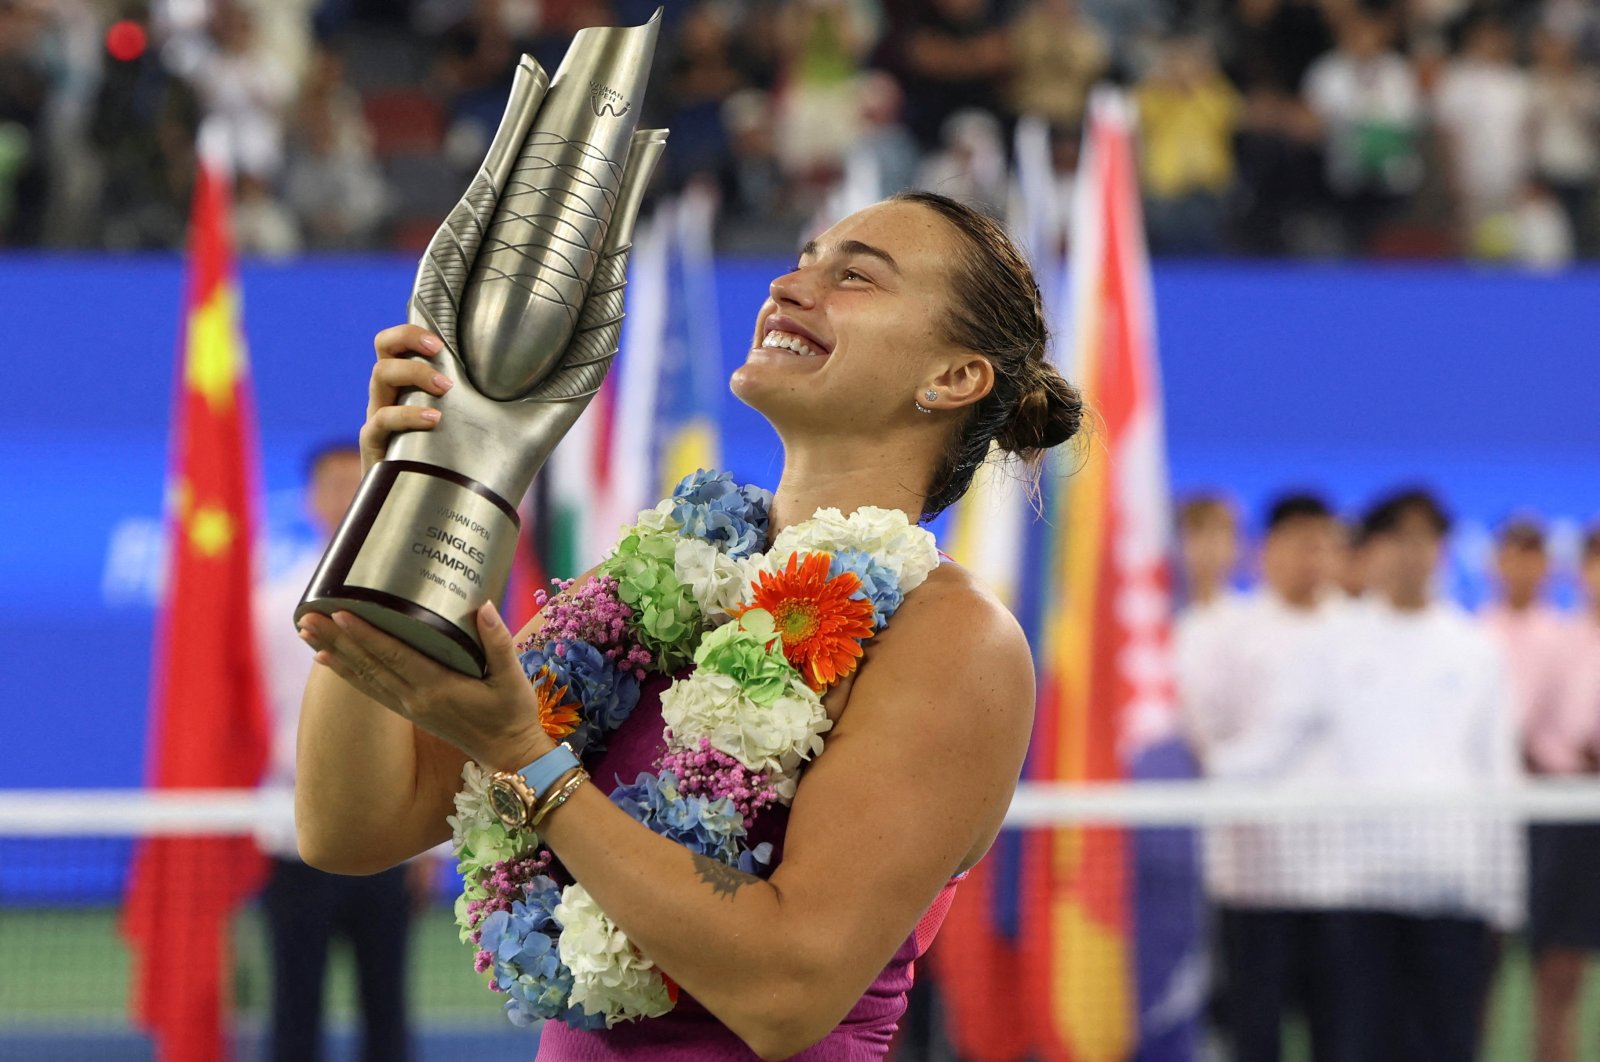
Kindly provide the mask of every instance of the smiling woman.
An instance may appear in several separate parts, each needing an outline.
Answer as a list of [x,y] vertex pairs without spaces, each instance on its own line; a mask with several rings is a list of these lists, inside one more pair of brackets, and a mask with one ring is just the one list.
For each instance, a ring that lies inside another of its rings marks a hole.
[[[1009,613],[962,569],[940,560],[919,522],[959,498],[993,442],[1026,460],[1074,435],[1082,412],[1076,392],[1048,364],[1037,288],[1024,260],[995,224],[957,202],[919,192],[853,214],[806,246],[795,268],[773,281],[732,390],[775,426],[786,452],[775,493],[704,472],[639,519],[596,573],[566,588],[515,636],[489,605],[477,617],[490,664],[484,680],[446,670],[350,615],[306,616],[301,627],[320,664],[307,687],[300,734],[296,817],[304,856],[325,869],[367,874],[452,836],[469,882],[460,917],[514,1020],[546,1019],[540,1059],[883,1058],[904,1005],[910,966],[930,942],[962,872],[982,857],[999,829],[1025,755],[1034,697],[1029,647]],[[374,454],[394,430],[432,430],[394,402],[399,387],[434,389],[428,363],[437,338],[405,325],[379,333],[365,445]]]

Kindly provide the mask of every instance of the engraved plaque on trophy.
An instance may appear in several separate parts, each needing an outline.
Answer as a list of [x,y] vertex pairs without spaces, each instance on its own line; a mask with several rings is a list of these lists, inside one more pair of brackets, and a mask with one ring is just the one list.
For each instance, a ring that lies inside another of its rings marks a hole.
[[635,130],[658,32],[660,11],[645,26],[580,30],[552,79],[528,56],[522,57],[506,110],[485,160],[466,193],[437,231],[419,264],[407,316],[445,341],[433,362],[455,384],[441,397],[409,389],[400,404],[438,408],[443,415],[435,429],[398,433],[364,480],[294,614],[348,610],[458,671],[482,676],[486,660],[476,632],[475,610],[504,593],[519,533],[517,506],[537,471],[598,389],[618,347],[629,243],[645,185],[665,145],[666,130]]

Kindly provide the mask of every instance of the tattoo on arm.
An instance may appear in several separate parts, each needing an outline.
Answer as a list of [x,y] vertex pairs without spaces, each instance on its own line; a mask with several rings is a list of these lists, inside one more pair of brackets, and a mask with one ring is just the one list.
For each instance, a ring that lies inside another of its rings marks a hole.
[[700,879],[710,885],[717,896],[732,898],[741,888],[757,883],[758,879],[701,853],[690,853]]

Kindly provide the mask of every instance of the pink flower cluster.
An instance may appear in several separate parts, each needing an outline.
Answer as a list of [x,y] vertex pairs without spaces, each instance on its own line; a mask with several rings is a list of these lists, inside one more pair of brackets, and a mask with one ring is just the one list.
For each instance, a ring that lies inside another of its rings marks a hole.
[[623,672],[631,672],[641,681],[652,662],[652,654],[631,638],[627,624],[633,617],[633,610],[619,599],[617,579],[605,576],[593,579],[570,596],[563,598],[558,596],[571,588],[575,580],[553,580],[558,595],[540,589],[534,599],[544,618],[534,637],[516,647],[519,653],[538,644],[555,641],[557,656],[565,655],[563,643],[582,641],[594,647]]
[[713,747],[708,738],[702,736],[698,748],[666,752],[659,761],[658,773],[671,771],[677,779],[679,793],[685,796],[698,795],[713,799],[728,797],[748,826],[758,811],[778,800],[774,784],[765,772],[753,772],[733,757]]
[[[546,849],[540,849],[509,860],[500,861],[491,866],[481,882],[488,894],[484,899],[467,901],[466,912],[469,924],[474,927],[480,926],[484,919],[496,911],[510,911],[514,902],[523,898],[523,885],[549,869],[553,855]],[[478,973],[488,969],[491,959],[489,951],[481,950],[476,954],[475,965]],[[481,931],[475,928],[470,937],[475,943],[480,939]]]

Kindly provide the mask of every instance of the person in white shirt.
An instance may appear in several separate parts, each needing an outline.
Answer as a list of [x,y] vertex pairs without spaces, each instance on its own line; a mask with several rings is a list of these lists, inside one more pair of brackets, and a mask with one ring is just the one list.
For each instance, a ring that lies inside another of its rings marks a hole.
[[1375,229],[1422,183],[1423,169],[1418,143],[1423,116],[1422,97],[1410,62],[1391,47],[1394,28],[1389,15],[1350,4],[1339,19],[1338,48],[1317,60],[1308,70],[1301,93],[1322,127],[1328,185],[1338,205],[1342,221],[1353,250],[1361,250]]
[[[1363,1040],[1354,1056],[1366,1060],[1471,1060],[1476,1056],[1495,951],[1493,929],[1510,929],[1521,919],[1523,870],[1521,834],[1506,817],[1485,813],[1407,811],[1402,804],[1390,816],[1348,824],[1341,850],[1345,910],[1339,914],[1343,967],[1352,972],[1342,1005]],[[1329,683],[1341,780],[1348,786],[1460,789],[1509,786],[1518,774],[1512,686],[1502,652],[1480,625],[1458,607],[1434,597],[1434,584],[1449,521],[1438,501],[1424,491],[1403,491],[1377,504],[1364,521],[1370,538],[1372,589],[1344,623]]]
[[[411,909],[427,895],[427,877],[433,866],[427,857],[369,877],[340,876],[312,868],[300,860],[292,828],[262,831],[257,841],[271,859],[270,875],[262,897],[274,969],[269,1057],[275,1062],[304,1062],[323,1058],[322,1029],[323,986],[330,943],[339,934],[353,945],[363,1017],[362,1059],[368,1062],[403,1062],[409,1056],[406,993],[406,958]],[[255,624],[273,723],[273,749],[265,785],[293,794],[295,747],[301,699],[313,661],[312,654],[297,635],[293,615],[331,534],[349,507],[361,479],[360,453],[354,444],[339,443],[317,449],[308,460],[306,496],[308,515],[323,539],[280,575],[259,587],[254,600]]]
[[1435,100],[1436,119],[1444,137],[1449,177],[1469,245],[1487,252],[1493,241],[1492,223],[1511,213],[1532,169],[1531,89],[1528,77],[1514,62],[1515,41],[1508,26],[1493,17],[1483,17],[1471,26],[1459,58],[1450,63],[1439,84]]
[[[1326,714],[1320,710],[1325,664],[1332,654],[1338,616],[1349,607],[1333,584],[1339,527],[1326,502],[1311,494],[1290,494],[1274,502],[1267,514],[1261,560],[1264,587],[1211,608],[1178,631],[1178,684],[1186,733],[1208,778],[1274,784],[1329,783],[1333,761]],[[1334,978],[1340,971],[1331,960],[1326,909],[1337,896],[1336,855],[1325,829],[1304,823],[1220,825],[1206,834],[1206,887],[1217,908],[1217,941],[1224,987],[1223,1022],[1235,1061],[1279,1060],[1284,1014],[1294,998],[1303,1000],[1317,1060],[1350,1058]]]

